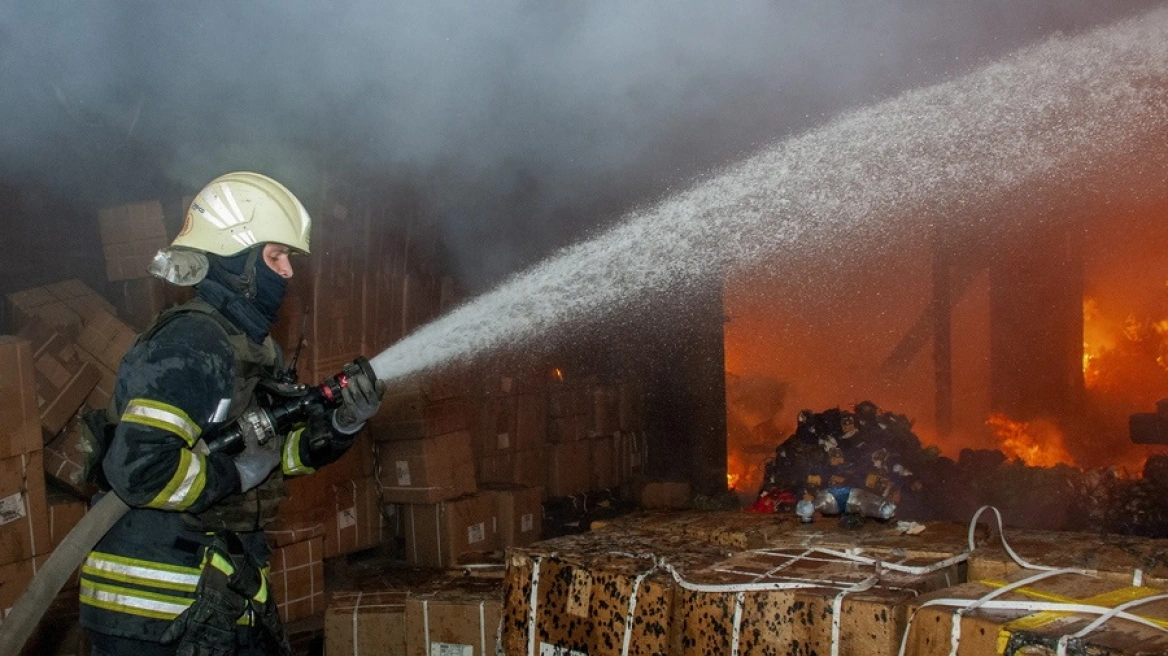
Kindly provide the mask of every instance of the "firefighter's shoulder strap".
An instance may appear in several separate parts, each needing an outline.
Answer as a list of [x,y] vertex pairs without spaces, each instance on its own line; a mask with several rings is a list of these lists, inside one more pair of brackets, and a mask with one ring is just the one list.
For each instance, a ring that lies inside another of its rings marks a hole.
[[[249,371],[236,372],[237,380],[256,379],[262,372],[260,363],[272,362],[271,353],[276,351],[270,338],[261,345],[255,344],[214,307],[201,299],[195,298],[185,303],[168,309],[159,314],[148,328],[138,336],[131,349],[149,340],[172,321],[184,315],[195,314],[209,317],[222,332],[232,351],[236,368],[243,367]],[[101,469],[102,460],[110,445],[119,419],[115,394],[111,394],[107,408],[89,410],[82,415],[81,428],[83,445],[82,449],[86,457],[84,472],[85,479],[103,490],[109,490],[109,485]],[[245,391],[250,397],[250,390]]]

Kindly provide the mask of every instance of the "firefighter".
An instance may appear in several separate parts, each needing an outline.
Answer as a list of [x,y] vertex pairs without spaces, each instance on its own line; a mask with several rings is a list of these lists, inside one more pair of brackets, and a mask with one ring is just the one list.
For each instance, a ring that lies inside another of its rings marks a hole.
[[255,388],[276,376],[281,366],[280,353],[269,334],[293,269],[290,255],[309,253],[310,217],[298,199],[279,182],[258,173],[234,172],[215,179],[194,198],[178,238],[156,257],[150,271],[176,284],[195,285],[192,301],[162,313],[126,354],[119,371],[110,416],[118,418],[101,465],[110,488],[132,508],[99,542],[82,565],[80,584],[81,620],[96,654],[146,656],[157,654],[261,654],[290,653],[266,575],[269,551],[262,528],[272,520],[285,493],[284,477],[308,474],[340,457],[379,406],[385,387],[363,374],[351,378],[341,406],[331,413],[318,415],[288,434],[261,443],[251,431],[245,433],[245,448],[235,456],[206,449],[202,437],[242,416],[255,401]]

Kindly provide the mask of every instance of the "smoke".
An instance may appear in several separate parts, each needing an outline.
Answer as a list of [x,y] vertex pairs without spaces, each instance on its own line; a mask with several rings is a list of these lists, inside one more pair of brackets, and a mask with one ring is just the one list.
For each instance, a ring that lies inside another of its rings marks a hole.
[[1154,4],[1149,0],[1100,3],[1088,0],[813,3],[780,2],[550,3],[526,0],[395,2],[380,1],[159,3],[140,1],[0,4],[0,175],[10,184],[43,188],[77,206],[77,214],[56,226],[68,240],[68,221],[92,220],[91,210],[102,205],[191,192],[224,169],[249,168],[271,172],[310,199],[325,179],[359,171],[365,179],[410,180],[428,197],[472,286],[482,286],[609,223],[631,206],[650,202],[767,143],[827,122],[845,110],[971,69],[978,63],[1055,31],[1077,32]]

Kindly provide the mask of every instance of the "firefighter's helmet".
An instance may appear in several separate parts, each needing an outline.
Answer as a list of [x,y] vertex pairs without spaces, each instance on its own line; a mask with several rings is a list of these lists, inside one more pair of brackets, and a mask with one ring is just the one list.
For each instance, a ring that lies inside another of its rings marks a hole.
[[285,245],[297,252],[309,253],[311,219],[301,202],[282,184],[262,174],[241,171],[225,174],[212,181],[196,195],[187,212],[182,230],[172,243],[172,247],[197,250],[223,256],[232,256],[260,243],[276,243]]
[[192,285],[201,281],[207,272],[206,254],[232,256],[263,243],[283,244],[296,252],[306,254],[310,252],[311,218],[298,198],[279,182],[259,173],[240,171],[225,174],[211,181],[195,196],[187,212],[182,229],[169,248],[158,253],[149,268],[150,273],[179,285]]

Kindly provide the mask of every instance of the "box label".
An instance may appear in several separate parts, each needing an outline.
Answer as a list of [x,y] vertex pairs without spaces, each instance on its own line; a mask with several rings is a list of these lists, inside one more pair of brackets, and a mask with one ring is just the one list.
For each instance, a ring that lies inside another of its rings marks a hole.
[[521,533],[524,533],[532,531],[534,527],[534,517],[533,513],[526,513],[521,516],[520,526],[521,528]]
[[411,486],[411,481],[410,470],[408,461],[400,461],[395,461],[396,478],[398,486]]
[[338,527],[341,530],[353,527],[357,524],[357,512],[355,507],[352,507],[339,511],[337,515]]
[[474,648],[470,645],[466,645],[450,643],[442,643],[431,643],[429,656],[474,656]]
[[468,544],[472,544],[484,540],[486,535],[484,522],[480,522],[467,527]]
[[589,611],[592,581],[590,573],[586,570],[574,569],[568,597],[566,610],[570,614],[585,618],[589,617]]
[[509,433],[506,432],[502,433],[497,433],[497,447],[500,451],[509,448]]
[[6,524],[23,518],[28,514],[22,493],[18,492],[14,494],[0,499],[0,525]]
[[539,653],[540,656],[589,656],[584,652],[576,651],[568,648],[541,642]]

